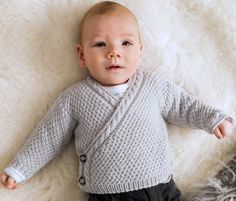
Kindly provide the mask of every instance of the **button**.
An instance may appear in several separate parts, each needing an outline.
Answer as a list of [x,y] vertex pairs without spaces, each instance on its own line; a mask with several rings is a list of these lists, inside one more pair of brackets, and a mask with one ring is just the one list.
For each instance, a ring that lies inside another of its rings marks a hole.
[[79,179],[79,183],[82,185],[85,185],[86,183],[85,179],[82,175]]
[[83,164],[84,163],[87,161],[87,156],[85,154],[81,154],[83,155],[80,155],[80,160]]

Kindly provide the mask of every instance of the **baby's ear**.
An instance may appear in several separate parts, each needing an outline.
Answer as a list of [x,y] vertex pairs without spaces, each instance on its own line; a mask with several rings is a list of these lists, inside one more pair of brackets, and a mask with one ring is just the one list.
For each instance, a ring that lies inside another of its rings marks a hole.
[[81,67],[83,68],[86,67],[85,62],[83,48],[79,45],[77,45],[77,52],[79,60],[80,66]]
[[140,57],[141,57],[144,47],[143,43],[140,43]]
[[142,52],[144,48],[144,44],[142,43],[140,43],[140,49]]

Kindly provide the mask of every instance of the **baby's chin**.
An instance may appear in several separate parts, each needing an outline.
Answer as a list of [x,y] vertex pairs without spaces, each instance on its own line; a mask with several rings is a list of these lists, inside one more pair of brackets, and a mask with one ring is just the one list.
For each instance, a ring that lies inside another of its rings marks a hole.
[[113,86],[123,84],[128,82],[129,78],[124,78],[122,79],[112,79],[108,80],[110,79],[102,80],[99,81],[98,79],[98,83],[102,85],[103,86]]

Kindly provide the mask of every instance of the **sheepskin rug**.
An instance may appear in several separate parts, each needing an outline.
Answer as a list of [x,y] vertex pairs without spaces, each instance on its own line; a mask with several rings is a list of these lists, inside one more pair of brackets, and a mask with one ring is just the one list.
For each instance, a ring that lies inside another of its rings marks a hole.
[[[89,7],[99,1],[91,0],[0,0],[0,7],[0,161],[0,169],[4,168],[13,158],[17,151],[23,144],[37,123],[43,116],[57,96],[61,91],[70,85],[85,78],[87,72],[79,68],[76,52],[80,20]],[[144,46],[142,67],[152,71],[158,71],[196,96],[211,105],[223,110],[235,118],[236,104],[236,0],[138,0],[116,0],[134,12],[139,22]],[[183,194],[183,198],[188,201],[192,195],[198,194],[199,186],[217,173],[236,151],[236,129],[233,137],[223,140],[219,140],[204,131],[168,125],[172,149],[174,170],[174,177]],[[64,151],[29,180],[19,185],[18,189],[11,191],[0,186],[0,201],[87,201],[87,195],[79,190],[77,183],[77,170],[78,166],[73,141]]]

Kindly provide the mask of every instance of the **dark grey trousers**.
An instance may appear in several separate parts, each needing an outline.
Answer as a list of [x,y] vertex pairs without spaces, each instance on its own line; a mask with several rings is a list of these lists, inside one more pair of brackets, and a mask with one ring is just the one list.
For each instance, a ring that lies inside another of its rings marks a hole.
[[89,201],[180,201],[181,194],[176,185],[173,179],[171,179],[170,182],[164,184],[160,184],[156,186],[149,188],[139,190],[135,191],[121,193],[113,194],[89,194]]

